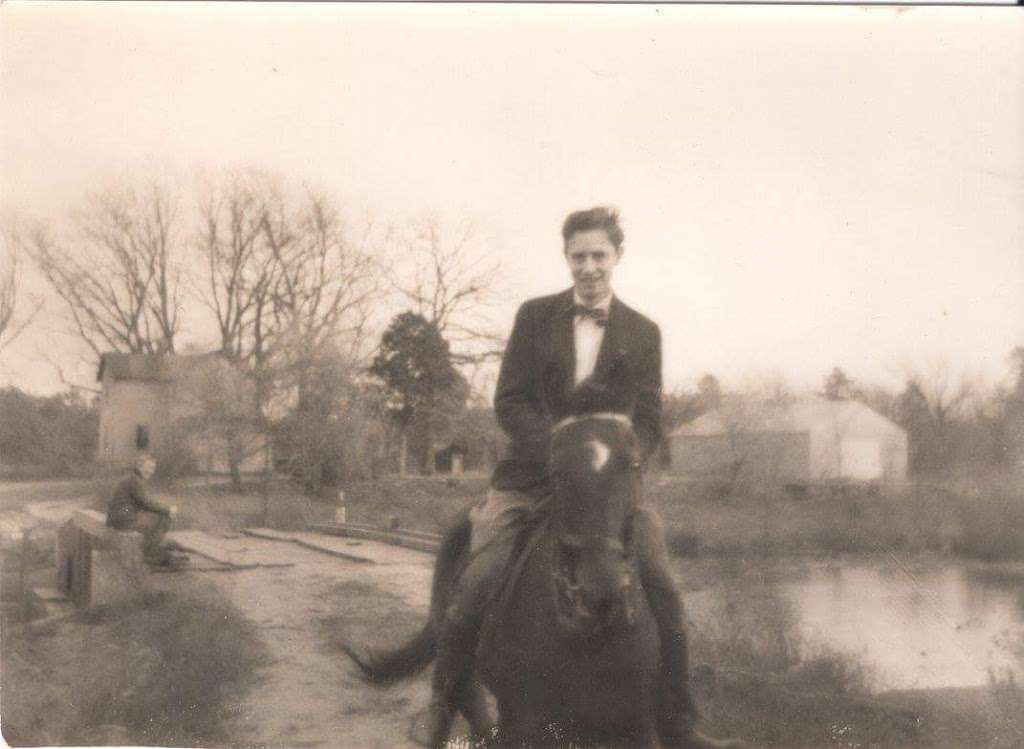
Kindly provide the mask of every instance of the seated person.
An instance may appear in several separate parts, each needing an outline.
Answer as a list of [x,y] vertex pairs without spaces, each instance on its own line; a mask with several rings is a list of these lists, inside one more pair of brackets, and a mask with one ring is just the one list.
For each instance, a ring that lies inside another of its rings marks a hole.
[[144,555],[147,562],[154,564],[168,564],[171,556],[162,546],[163,539],[170,527],[172,515],[172,509],[149,499],[145,491],[144,482],[151,478],[157,465],[151,456],[141,453],[137,458],[132,471],[119,482],[108,505],[106,526],[121,530],[136,530],[144,535]]

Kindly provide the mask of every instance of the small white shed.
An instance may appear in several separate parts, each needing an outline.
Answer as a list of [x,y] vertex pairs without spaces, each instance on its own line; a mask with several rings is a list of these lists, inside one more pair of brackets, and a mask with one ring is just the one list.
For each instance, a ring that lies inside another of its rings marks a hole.
[[905,480],[907,468],[907,438],[904,430],[863,403],[850,400],[832,400],[819,396],[806,396],[785,405],[772,407],[765,404],[726,404],[677,429],[670,437],[672,473],[701,476],[743,474],[748,477],[784,483],[836,480],[899,482]]

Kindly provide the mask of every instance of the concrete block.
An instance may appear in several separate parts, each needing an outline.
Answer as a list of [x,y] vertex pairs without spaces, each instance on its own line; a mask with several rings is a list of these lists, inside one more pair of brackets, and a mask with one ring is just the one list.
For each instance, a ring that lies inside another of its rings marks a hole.
[[56,589],[71,599],[77,607],[114,604],[134,597],[144,590],[148,573],[143,554],[143,535],[135,531],[122,531],[107,527],[104,514],[92,510],[78,510],[58,532],[56,548]]

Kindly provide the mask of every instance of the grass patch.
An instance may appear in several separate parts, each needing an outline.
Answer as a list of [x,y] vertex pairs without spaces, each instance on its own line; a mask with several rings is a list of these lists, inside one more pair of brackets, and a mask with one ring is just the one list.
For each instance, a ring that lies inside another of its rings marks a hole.
[[[725,491],[719,482],[701,483],[667,475],[655,475],[645,483],[645,502],[656,508],[663,517],[670,548],[683,557],[753,555],[767,557],[805,556],[832,557],[848,554],[928,553],[990,561],[1024,559],[1024,487],[1017,481],[996,477],[971,483],[917,484],[897,492],[868,487],[811,487],[807,491],[767,490]],[[391,476],[346,487],[344,500],[349,521],[377,526],[389,525],[427,531],[442,531],[462,509],[486,496],[490,476],[472,474],[461,476]],[[227,486],[191,487],[177,491],[155,492],[158,499],[179,505],[177,527],[217,531],[262,524],[284,529],[300,529],[312,522],[333,520],[337,506],[335,501],[306,497],[288,481],[272,482],[266,511],[257,487],[249,486],[246,495],[232,494]]]
[[489,489],[489,475],[466,475],[459,477],[442,476],[424,477],[394,477],[361,483],[346,489],[345,498],[350,521],[379,525],[395,518],[401,527],[438,532],[443,531],[461,510],[484,497]]
[[885,492],[862,487],[844,487],[842,492],[819,490],[797,495],[784,491],[752,491],[722,494],[721,487],[662,475],[646,486],[646,500],[658,508],[665,521],[670,547],[685,557],[700,553],[723,555],[750,554],[775,557],[799,555],[834,556],[845,554],[934,553],[989,561],[1024,559],[1024,488],[1013,482],[993,479],[982,484],[915,485],[899,492]]
[[211,586],[183,593],[161,592],[148,594],[132,604],[91,610],[48,632],[4,634],[3,653],[4,736],[12,745],[88,745],[108,742],[113,735],[136,745],[187,746],[214,745],[226,741],[223,726],[231,707],[254,682],[254,672],[265,656],[256,631],[237,611],[219,599]]

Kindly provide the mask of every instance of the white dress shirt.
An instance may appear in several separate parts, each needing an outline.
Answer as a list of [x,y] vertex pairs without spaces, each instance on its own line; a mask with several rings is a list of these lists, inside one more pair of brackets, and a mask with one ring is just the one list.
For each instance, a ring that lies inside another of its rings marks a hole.
[[[575,370],[574,381],[576,386],[593,373],[605,332],[605,327],[598,324],[593,318],[577,315],[574,319]],[[584,305],[578,294],[574,293],[574,303],[601,309],[609,311],[612,295],[607,296],[603,301],[593,305]]]

